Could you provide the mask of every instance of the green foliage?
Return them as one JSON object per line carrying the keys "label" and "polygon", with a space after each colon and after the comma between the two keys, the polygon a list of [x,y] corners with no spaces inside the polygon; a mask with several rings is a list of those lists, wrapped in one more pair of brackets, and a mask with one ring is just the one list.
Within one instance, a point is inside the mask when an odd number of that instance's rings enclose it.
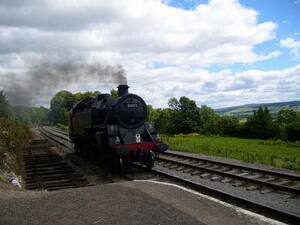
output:
{"label": "green foliage", "polygon": [[156,109],[152,111],[150,111],[149,117],[149,121],[150,121],[154,122],[157,128],[160,133],[168,134],[173,133],[171,132],[175,129],[172,127],[176,126],[172,123],[171,117],[171,113],[172,115],[171,109]]}
{"label": "green foliage", "polygon": [[48,111],[49,110],[44,107],[36,107],[20,106],[16,106],[10,105],[3,91],[0,91],[0,117],[11,118],[9,119],[20,121],[18,122],[24,123],[30,125],[36,124],[47,123],[48,121],[47,115]]}
{"label": "green foliage", "polygon": [[184,96],[182,96],[178,101],[175,97],[168,100],[169,109],[155,109],[151,108],[150,111],[149,120],[155,122],[159,132],[167,134],[176,134],[181,133],[185,134],[195,132],[199,132],[209,134],[216,134],[219,132],[218,127],[218,121],[219,117],[214,111],[214,110],[206,106],[203,106],[199,109],[194,101]]}
{"label": "green foliage", "polygon": [[4,154],[6,152],[15,152],[17,148],[18,148],[22,145],[28,141],[31,136],[31,133],[29,128],[25,125],[19,122],[18,122],[3,118],[0,118],[0,159]]}
{"label": "green foliage", "polygon": [[55,124],[59,123],[67,125],[69,122],[69,112],[71,108],[72,108],[76,101],[76,100],[75,96],[71,93],[67,91],[60,91],[53,97],[50,103],[49,121]]}
{"label": "green foliage", "polygon": [[217,121],[217,127],[218,133],[222,134],[220,135],[225,135],[232,136],[237,135],[237,132],[239,128],[239,121],[236,117],[230,116],[222,116],[224,117],[219,117],[219,119]]}
{"label": "green foliage", "polygon": [[58,92],[52,99],[50,103],[50,108],[53,109],[63,108],[67,110],[70,110],[72,108],[76,101],[75,97],[72,93],[63,90],[63,91]]}
{"label": "green foliage", "polygon": [[279,111],[277,121],[279,126],[280,132],[280,138],[282,138],[284,140],[295,141],[300,140],[300,113],[295,111],[291,109],[283,109]]}
{"label": "green foliage", "polygon": [[273,119],[269,110],[267,107],[261,107],[251,115],[248,117],[246,122],[239,121],[237,117],[231,116],[220,116],[211,108],[205,105],[198,108],[194,101],[184,96],[178,100],[174,98],[169,99],[168,103],[169,109],[154,109],[148,106],[149,116],[148,120],[155,122],[159,132],[166,134],[176,134],[199,133],[213,135],[219,135],[234,136],[248,138],[257,138],[264,139],[273,138],[293,141],[300,140],[299,136],[300,124],[300,114],[290,109],[283,109],[279,111],[277,120]]}
{"label": "green foliage", "polygon": [[262,138],[262,139],[274,137],[276,135],[277,131],[276,125],[273,123],[271,115],[267,107],[264,108],[260,107],[257,112],[255,110],[253,116],[248,117],[247,121],[244,125],[243,130],[244,135],[248,136],[252,138]]}
{"label": "green foliage", "polygon": [[118,97],[118,91],[116,89],[112,89],[110,92],[111,96],[115,98],[116,97]]}
{"label": "green foliage", "polygon": [[199,109],[199,118],[200,128],[200,132],[206,134],[217,134],[219,133],[218,128],[218,122],[219,116],[215,113],[213,109],[205,105]]}
{"label": "green foliage", "polygon": [[73,106],[78,102],[82,100],[87,98],[94,97],[100,94],[101,93],[97,91],[93,92],[80,92],[73,94],[67,91],[61,90],[63,91],[58,92],[52,99],[50,103],[50,110],[48,114],[49,121],[53,124],[60,124],[66,126],[68,126],[69,122],[69,113]]}
{"label": "green foliage", "polygon": [[11,118],[15,119],[16,120],[29,125],[44,124],[48,123],[48,119],[47,115],[49,111],[48,109],[42,106],[38,107],[34,107],[18,106],[11,106],[11,112],[12,110]]}
{"label": "green foliage", "polygon": [[186,133],[195,132],[199,130],[198,124],[199,114],[198,108],[195,102],[195,101],[192,100],[184,96],[182,96],[179,100],[179,101],[175,98],[171,98],[168,102],[170,109],[169,111],[166,111],[170,120],[169,129],[170,129],[168,133]]}
{"label": "green foliage", "polygon": [[170,149],[215,156],[226,157],[244,161],[246,162],[267,164],[279,167],[297,170],[300,170],[300,146],[299,142],[292,143],[279,140],[267,141],[256,139],[246,139],[230,137],[211,136],[207,136],[196,134],[191,134],[187,135],[178,135],[170,136],[162,135],[162,140],[168,144]]}
{"label": "green foliage", "polygon": [[297,114],[296,111],[295,111],[291,109],[281,109],[278,113],[277,120],[279,124],[286,124],[290,123],[295,122],[297,118]]}
{"label": "green foliage", "polygon": [[69,131],[69,127],[65,125],[59,123],[59,124],[56,125],[56,127],[64,131],[68,132]]}
{"label": "green foliage", "polygon": [[100,92],[98,91],[94,91],[96,92],[80,92],[73,94],[74,98],[75,98],[75,102],[78,102],[84,99],[91,98],[89,97],[94,97],[100,94]]}

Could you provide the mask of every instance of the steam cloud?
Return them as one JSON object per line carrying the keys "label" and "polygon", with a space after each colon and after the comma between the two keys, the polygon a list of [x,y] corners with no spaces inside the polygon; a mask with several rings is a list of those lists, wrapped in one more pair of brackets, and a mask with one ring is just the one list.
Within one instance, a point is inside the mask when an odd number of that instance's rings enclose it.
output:
{"label": "steam cloud", "polygon": [[48,62],[41,62],[36,64],[31,64],[23,75],[21,81],[18,75],[14,73],[6,74],[8,79],[3,85],[4,86],[4,90],[9,99],[10,103],[17,105],[34,105],[42,98],[50,99],[57,89],[65,89],[68,85],[81,82],[97,82],[100,84],[127,84],[126,73],[124,69],[121,65],[112,66],[95,63],[69,62],[50,63]]}

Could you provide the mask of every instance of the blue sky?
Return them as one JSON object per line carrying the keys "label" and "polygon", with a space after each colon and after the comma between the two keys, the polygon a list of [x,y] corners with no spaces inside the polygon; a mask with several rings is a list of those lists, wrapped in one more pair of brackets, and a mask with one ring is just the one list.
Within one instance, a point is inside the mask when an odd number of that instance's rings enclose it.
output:
{"label": "blue sky", "polygon": [[[108,92],[117,86],[118,74],[122,71],[130,87],[130,91],[143,97],[147,103],[157,107],[167,107],[168,98],[186,96],[196,101],[198,105],[206,104],[215,108],[254,103],[289,101],[300,100],[300,0],[110,0],[63,0],[11,0],[0,2],[0,90],[4,89],[11,103],[16,104],[40,105],[49,106],[50,99],[58,91],[64,89],[72,92],[85,91],[95,91]],[[61,70],[67,65],[71,65],[73,69]],[[38,74],[36,68],[43,69]],[[32,82],[38,81],[39,86]]]}

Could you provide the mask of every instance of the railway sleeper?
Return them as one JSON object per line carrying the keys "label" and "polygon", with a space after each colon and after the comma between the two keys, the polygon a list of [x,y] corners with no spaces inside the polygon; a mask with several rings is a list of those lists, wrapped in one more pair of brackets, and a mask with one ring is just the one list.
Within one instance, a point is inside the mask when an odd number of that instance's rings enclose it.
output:
{"label": "railway sleeper", "polygon": [[84,185],[88,184],[88,181],[85,179],[76,180],[68,179],[64,179],[60,180],[56,180],[44,182],[41,181],[37,182],[26,183],[25,187],[32,187],[36,186],[37,187],[41,187],[43,188],[56,186],[69,185]]}
{"label": "railway sleeper", "polygon": [[41,176],[46,176],[50,174],[50,175],[53,174],[70,174],[75,172],[75,170],[70,168],[62,170],[48,171],[33,171],[29,173],[26,174],[26,177]]}
{"label": "railway sleeper", "polygon": [[54,165],[40,166],[35,166],[26,168],[26,172],[37,171],[37,170],[40,171],[46,171],[51,170],[64,169],[71,168],[68,165],[64,164],[56,164],[58,165]]}
{"label": "railway sleeper", "polygon": [[43,186],[49,186],[59,184],[85,184],[88,182],[84,179],[79,180],[81,179],[76,180],[68,179],[67,179],[60,179],[60,180],[44,181],[42,182]]}
{"label": "railway sleeper", "polygon": [[34,164],[40,164],[51,163],[55,163],[61,161],[61,159],[57,158],[46,158],[42,160],[33,159],[29,160],[24,160],[25,163],[29,165]]}
{"label": "railway sleeper", "polygon": [[29,169],[33,167],[38,168],[46,167],[51,166],[60,165],[64,165],[68,166],[68,163],[64,162],[52,162],[54,163],[50,162],[52,163],[43,163],[28,165],[27,165],[24,167]]}
{"label": "railway sleeper", "polygon": [[53,156],[49,157],[33,157],[25,159],[24,158],[24,162],[31,163],[38,163],[51,162],[62,161],[63,159],[63,158],[55,156],[56,157],[52,157]]}
{"label": "railway sleeper", "polygon": [[[83,180],[83,176],[79,174],[52,174],[54,175],[50,175],[46,177],[38,177],[38,178],[43,181],[43,180],[47,181],[48,180],[63,179],[65,178],[74,179],[78,178],[76,179],[80,179],[82,178]],[[28,178],[24,178],[25,182],[32,182],[38,179],[37,178],[37,177],[30,177]]]}

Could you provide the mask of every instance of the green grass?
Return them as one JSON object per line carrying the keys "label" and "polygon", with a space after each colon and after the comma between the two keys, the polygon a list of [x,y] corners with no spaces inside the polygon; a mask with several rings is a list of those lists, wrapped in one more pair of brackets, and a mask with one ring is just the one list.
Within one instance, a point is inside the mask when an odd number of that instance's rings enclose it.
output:
{"label": "green grass", "polygon": [[68,132],[69,131],[69,127],[66,125],[64,125],[59,123],[55,126],[58,128],[64,131]]}
{"label": "green grass", "polygon": [[246,139],[230,137],[210,136],[205,136],[197,134],[190,134],[188,135],[180,135],[170,136],[162,135],[162,140],[168,144],[170,149],[187,152],[199,153],[207,155],[231,158],[252,163],[258,163],[270,165],[277,167],[285,168],[300,171],[300,142],[293,143],[289,143],[278,140],[268,140]]}

